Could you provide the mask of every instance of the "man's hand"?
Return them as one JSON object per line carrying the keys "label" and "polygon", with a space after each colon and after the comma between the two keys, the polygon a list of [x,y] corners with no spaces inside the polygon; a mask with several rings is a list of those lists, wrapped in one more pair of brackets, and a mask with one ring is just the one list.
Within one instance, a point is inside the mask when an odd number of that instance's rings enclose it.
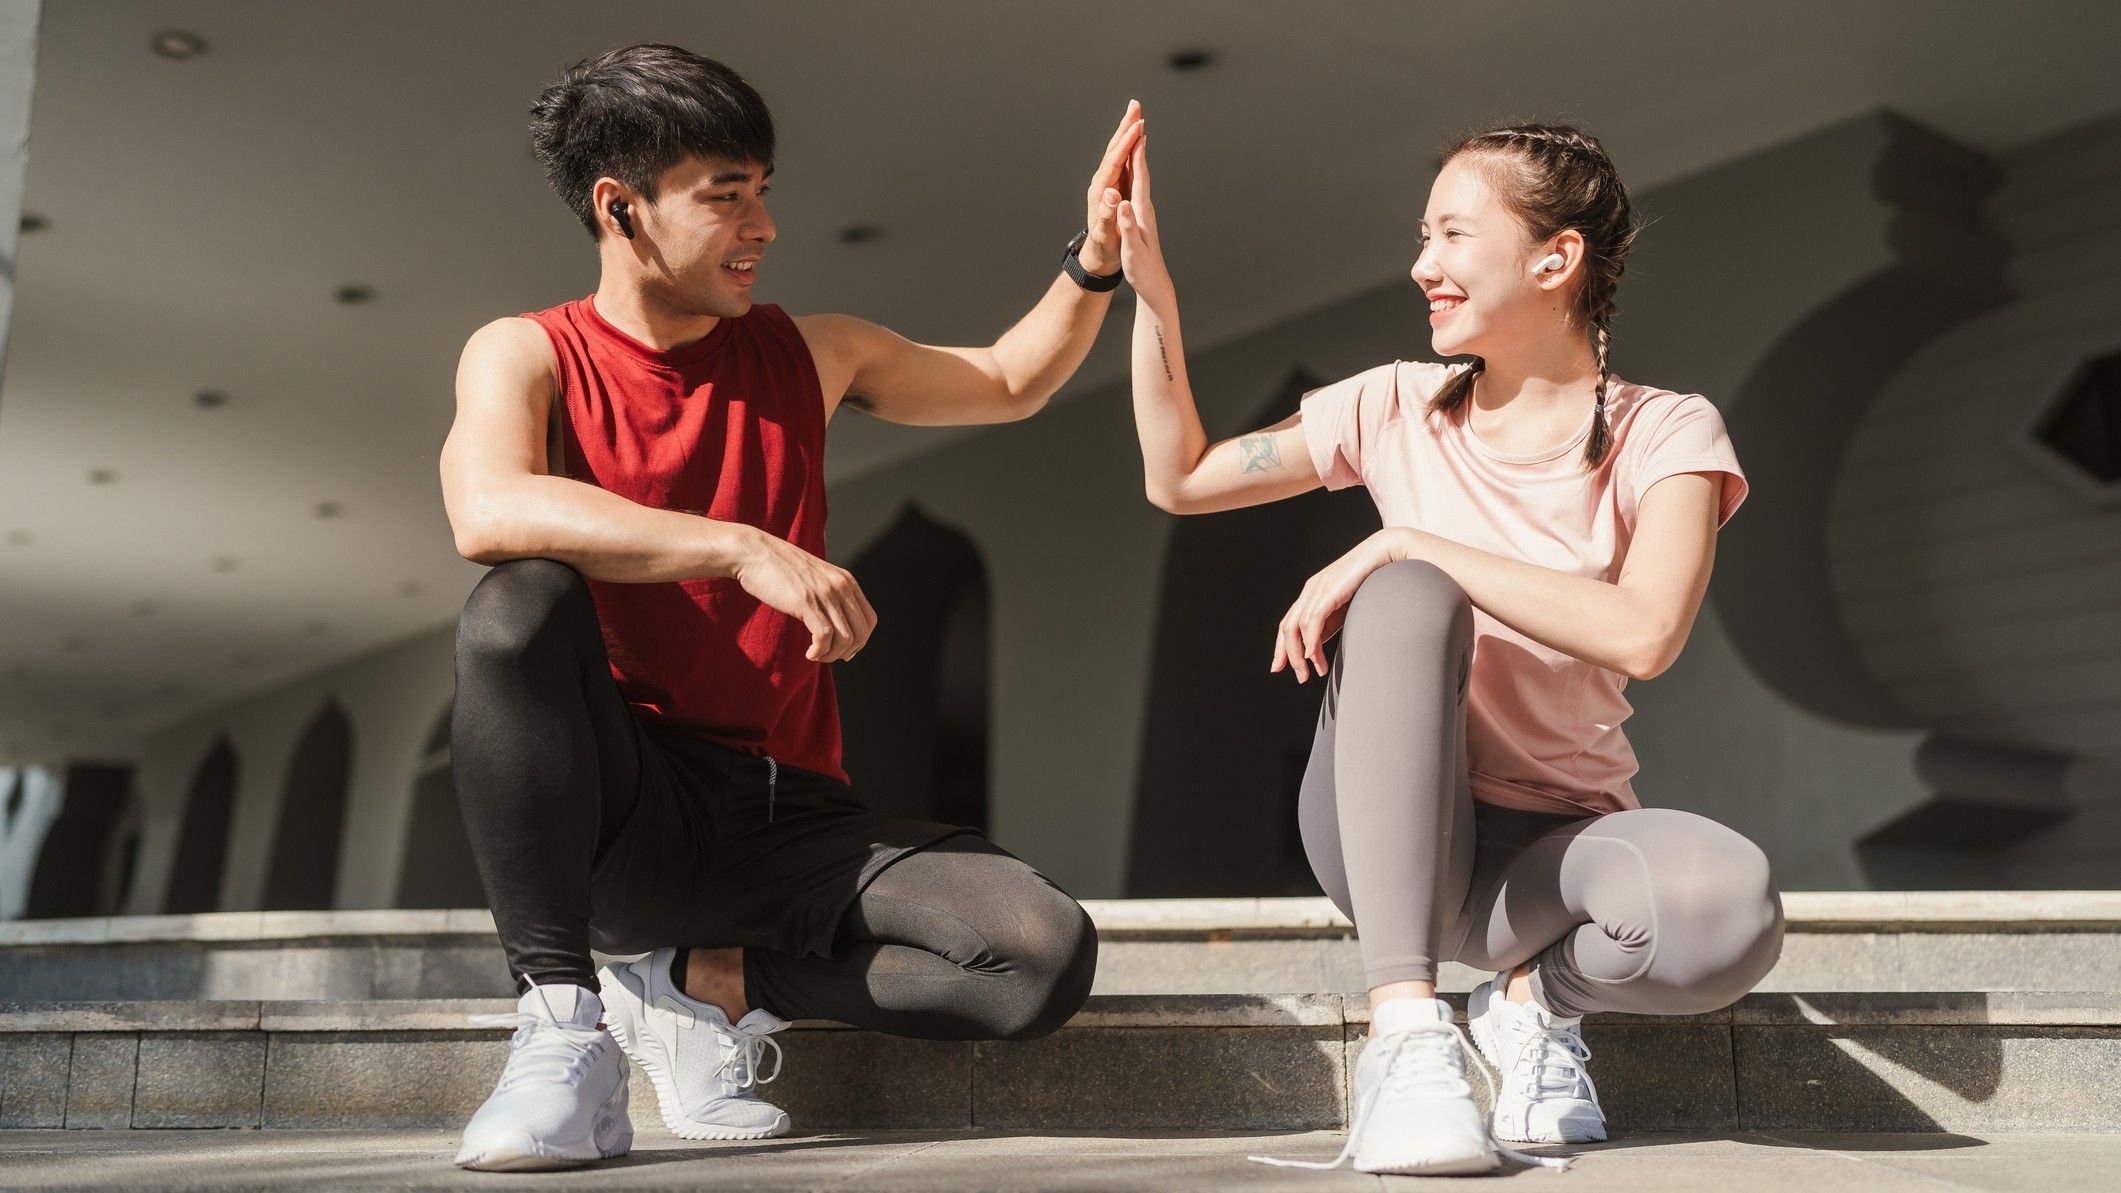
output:
{"label": "man's hand", "polygon": [[1129,166],[1135,144],[1146,126],[1140,103],[1130,100],[1125,115],[1109,143],[1105,155],[1093,177],[1087,193],[1086,239],[1076,255],[1085,271],[1099,275],[1109,275],[1121,269],[1120,240],[1116,222],[1118,206],[1129,185]]}
{"label": "man's hand", "polygon": [[866,643],[877,623],[876,615],[851,573],[765,532],[757,533],[752,550],[732,572],[744,590],[768,606],[802,621],[812,634],[812,643],[805,657],[811,661],[829,663],[851,659]]}

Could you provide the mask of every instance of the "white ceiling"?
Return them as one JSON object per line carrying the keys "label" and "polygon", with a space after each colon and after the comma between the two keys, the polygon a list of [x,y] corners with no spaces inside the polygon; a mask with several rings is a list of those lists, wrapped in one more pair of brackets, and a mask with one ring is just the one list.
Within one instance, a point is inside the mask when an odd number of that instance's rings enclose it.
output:
{"label": "white ceiling", "polygon": [[[1453,132],[1509,118],[1573,119],[1597,131],[1639,191],[1877,105],[1889,105],[1985,150],[2002,150],[2115,107],[2110,51],[2121,42],[2121,6],[2085,3],[1791,0],[1741,6],[1623,0],[1500,4],[1097,2],[1065,5],[923,0],[879,4],[418,0],[46,1],[24,207],[50,223],[22,240],[0,412],[0,762],[129,754],[146,731],[451,620],[479,569],[454,557],[439,501],[434,457],[450,420],[454,358],[468,332],[492,317],[562,302],[594,288],[589,241],[545,187],[525,145],[525,107],[567,61],[634,40],[673,41],[729,61],[769,98],[783,133],[775,202],[781,232],[759,294],[798,311],[849,310],[933,341],[989,340],[1040,293],[1080,215],[1087,173],[1129,95],[1145,100],[1157,156],[1160,206],[1196,349],[1402,275],[1435,147]],[[850,417],[833,428],[836,479],[939,441]],[[210,52],[185,63],[150,55],[149,34],[173,26],[203,35]],[[1124,335],[1107,335],[1071,393],[1119,375]],[[1163,65],[1170,50],[1198,46],[1217,55],[1209,70],[1179,75]],[[881,225],[884,239],[850,247],[833,233],[854,222]],[[341,307],[331,294],[350,282],[374,287],[376,302]],[[226,408],[195,410],[192,393],[226,390]]]}

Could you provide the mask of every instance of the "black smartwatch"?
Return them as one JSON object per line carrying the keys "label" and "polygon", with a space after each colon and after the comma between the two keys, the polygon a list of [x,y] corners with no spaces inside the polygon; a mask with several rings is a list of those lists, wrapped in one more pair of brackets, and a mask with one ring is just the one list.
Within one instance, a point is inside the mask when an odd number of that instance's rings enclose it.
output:
{"label": "black smartwatch", "polygon": [[1107,275],[1091,274],[1084,269],[1077,255],[1089,232],[1086,226],[1068,242],[1062,262],[1063,271],[1078,285],[1086,291],[1101,293],[1115,290],[1123,279],[1123,270]]}

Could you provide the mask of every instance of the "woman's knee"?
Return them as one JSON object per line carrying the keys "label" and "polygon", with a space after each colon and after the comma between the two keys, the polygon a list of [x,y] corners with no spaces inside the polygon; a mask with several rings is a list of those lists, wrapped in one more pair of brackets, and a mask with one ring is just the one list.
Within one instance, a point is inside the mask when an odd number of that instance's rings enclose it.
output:
{"label": "woman's knee", "polygon": [[1657,864],[1653,884],[1656,894],[1657,956],[1674,970],[1668,977],[1674,984],[1698,988],[1708,1010],[1728,1004],[1752,989],[1779,960],[1785,921],[1780,895],[1774,883],[1769,860],[1759,847],[1733,830],[1689,813],[1659,810],[1691,821],[1688,846]]}
{"label": "woman's knee", "polygon": [[1385,565],[1366,578],[1349,603],[1342,631],[1344,643],[1355,643],[1365,651],[1469,646],[1472,639],[1471,602],[1462,588],[1444,570],[1424,561],[1403,561]]}
{"label": "woman's knee", "polygon": [[504,562],[491,568],[470,594],[460,618],[457,639],[458,660],[475,662],[516,658],[550,639],[556,627],[585,614],[594,620],[594,605],[583,576],[573,567],[550,559],[528,558]]}

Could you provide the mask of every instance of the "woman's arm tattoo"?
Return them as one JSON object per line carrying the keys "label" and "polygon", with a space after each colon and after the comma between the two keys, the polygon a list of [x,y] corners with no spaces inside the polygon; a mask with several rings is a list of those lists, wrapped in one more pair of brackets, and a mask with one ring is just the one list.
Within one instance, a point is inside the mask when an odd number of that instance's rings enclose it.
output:
{"label": "woman's arm tattoo", "polygon": [[1242,472],[1246,474],[1280,469],[1284,466],[1279,456],[1275,438],[1270,432],[1241,437],[1239,442],[1243,457]]}

